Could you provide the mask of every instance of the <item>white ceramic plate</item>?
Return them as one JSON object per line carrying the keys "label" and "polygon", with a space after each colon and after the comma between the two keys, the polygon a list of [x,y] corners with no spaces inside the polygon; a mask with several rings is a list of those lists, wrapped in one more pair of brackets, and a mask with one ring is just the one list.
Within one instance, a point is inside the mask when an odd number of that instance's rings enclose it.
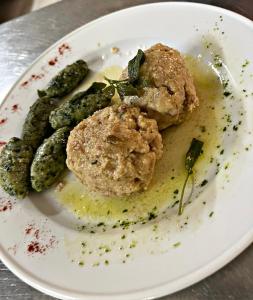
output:
{"label": "white ceramic plate", "polygon": [[[36,89],[43,88],[50,78],[61,68],[79,58],[87,60],[92,70],[96,72],[113,65],[125,66],[139,47],[145,48],[157,42],[162,42],[194,56],[202,52],[206,41],[211,40],[221,52],[225,63],[223,67],[235,91],[235,99],[225,100],[232,116],[232,122],[236,121],[240,109],[242,123],[239,129],[224,138],[224,147],[229,148],[221,163],[219,174],[211,180],[198,199],[186,208],[184,216],[180,219],[176,215],[167,220],[168,231],[162,229],[158,236],[158,241],[151,252],[147,252],[153,242],[145,237],[125,264],[119,259],[120,251],[112,251],[109,265],[102,264],[96,267],[89,264],[82,267],[76,263],[82,250],[80,246],[83,239],[92,239],[91,235],[75,230],[78,221],[55,201],[50,193],[29,197],[22,201],[11,199],[1,191],[0,198],[0,255],[3,262],[20,278],[40,291],[62,299],[149,299],[171,293],[186,287],[213,273],[230,261],[253,241],[253,209],[251,179],[253,174],[252,129],[253,103],[252,99],[253,43],[249,43],[253,36],[253,26],[251,21],[235,13],[216,7],[191,3],[175,3],[171,2],[139,6],[123,10],[98,19],[74,31],[52,46],[40,56],[18,81],[7,96],[1,109],[0,141],[6,141],[13,136],[20,136],[22,125],[29,106],[36,100]],[[110,231],[96,235],[93,239],[94,245],[100,241],[113,241],[117,248],[117,238],[121,237],[121,232]],[[136,228],[136,235],[150,237],[152,232],[151,225]],[[59,48],[64,42],[72,49],[63,49],[63,56],[59,52]],[[114,45],[120,48],[120,54],[112,54],[110,50]],[[181,225],[185,223],[185,216],[189,216],[189,226],[183,230]],[[56,57],[58,59],[54,67],[47,63]],[[244,67],[245,59],[249,60],[250,64]],[[36,244],[42,253],[36,253]],[[32,253],[26,252],[29,246]],[[208,217],[213,210],[213,217]],[[37,79],[33,75],[40,75]],[[230,165],[226,167],[228,160]]]}

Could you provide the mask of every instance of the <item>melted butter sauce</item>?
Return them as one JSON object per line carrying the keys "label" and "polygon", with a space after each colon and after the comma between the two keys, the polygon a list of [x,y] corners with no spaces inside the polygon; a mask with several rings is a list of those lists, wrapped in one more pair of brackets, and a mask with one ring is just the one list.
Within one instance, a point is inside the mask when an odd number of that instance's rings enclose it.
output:
{"label": "melted butter sauce", "polygon": [[[210,161],[217,153],[217,145],[222,143],[221,127],[222,97],[223,90],[221,82],[210,66],[209,68],[201,59],[186,57],[186,62],[190,71],[193,76],[198,96],[200,100],[200,105],[192,114],[188,115],[183,124],[167,129],[162,132],[164,151],[162,158],[157,162],[153,179],[149,187],[146,191],[126,197],[105,197],[89,192],[72,174],[66,179],[66,183],[61,191],[56,192],[56,196],[58,200],[78,217],[93,222],[103,222],[107,224],[115,223],[117,220],[142,221],[149,216],[151,211],[157,214],[172,206],[174,202],[178,200],[185,176],[184,159],[193,137],[200,139],[204,142],[204,152],[199,159],[195,166],[195,184],[199,185],[206,175],[210,165]],[[113,66],[91,78],[87,85],[94,81],[101,81],[105,75],[112,79],[118,79],[122,70],[120,67]]]}

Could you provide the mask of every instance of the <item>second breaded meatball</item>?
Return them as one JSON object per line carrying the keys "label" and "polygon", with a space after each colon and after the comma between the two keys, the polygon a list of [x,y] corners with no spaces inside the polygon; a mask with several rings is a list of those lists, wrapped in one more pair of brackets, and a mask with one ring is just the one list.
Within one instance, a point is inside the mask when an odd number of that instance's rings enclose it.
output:
{"label": "second breaded meatball", "polygon": [[139,107],[129,107],[126,105],[116,106],[108,107],[95,113],[94,115],[84,120],[75,127],[71,132],[68,140],[67,149],[67,166],[79,179],[85,185],[91,190],[108,196],[113,195],[121,196],[130,194],[147,188],[152,178],[156,161],[162,156],[162,139],[158,129],[156,121],[148,118],[145,113],[141,113]]}
{"label": "second breaded meatball", "polygon": [[[183,121],[187,112],[191,112],[199,103],[192,77],[187,69],[185,62],[183,58],[178,51],[174,49],[161,44],[157,44],[145,51],[145,60],[140,69],[139,83],[145,82],[145,86],[143,87],[141,96],[128,96],[123,99],[125,103],[138,106],[148,113],[148,117],[156,119],[160,130]],[[122,75],[122,79],[127,78],[127,71],[125,70]]]}

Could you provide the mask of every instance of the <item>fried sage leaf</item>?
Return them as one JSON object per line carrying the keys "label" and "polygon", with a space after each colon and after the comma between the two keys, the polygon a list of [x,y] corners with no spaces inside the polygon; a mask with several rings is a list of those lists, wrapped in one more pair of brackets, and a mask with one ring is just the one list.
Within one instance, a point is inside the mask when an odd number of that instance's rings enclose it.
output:
{"label": "fried sage leaf", "polygon": [[139,75],[140,67],[144,62],[145,60],[145,56],[144,52],[140,49],[139,49],[136,55],[133,59],[129,61],[128,66],[128,74],[129,82],[132,83],[133,83],[138,80]]}
{"label": "fried sage leaf", "polygon": [[[68,101],[64,103],[58,108],[53,111],[50,115],[50,121],[52,128],[57,129],[66,126],[72,127],[79,123],[79,122],[93,114],[96,111],[104,108],[109,105],[113,96],[115,91],[113,86],[109,86],[102,90],[98,88],[94,94],[94,86],[92,86],[86,91],[77,93]],[[92,91],[92,94],[89,92]]]}
{"label": "fried sage leaf", "polygon": [[30,179],[29,181],[30,171],[30,167],[33,156],[33,149],[19,138],[13,137],[5,146],[1,152],[0,157],[0,184],[5,191],[10,195],[19,198],[24,198],[28,193],[30,185]]}
{"label": "fried sage leaf", "polygon": [[81,81],[85,78],[88,73],[89,70],[86,62],[82,60],[79,60],[74,63],[70,65],[67,66],[54,77],[49,83],[48,87],[44,90],[38,90],[38,93],[39,97],[45,96],[52,97],[62,97],[66,95],[76,88]]}
{"label": "fried sage leaf", "polygon": [[106,79],[108,81],[110,85],[112,85],[116,88],[121,100],[123,100],[125,96],[133,96],[138,95],[141,91],[140,89],[144,87],[148,84],[145,82],[140,81],[139,74],[140,70],[140,66],[142,65],[145,60],[145,56],[144,52],[140,49],[139,49],[136,55],[133,59],[129,61],[128,66],[128,78],[123,80],[113,80],[105,77],[105,81]]}
{"label": "fried sage leaf", "polygon": [[191,174],[193,168],[196,161],[200,155],[202,151],[203,143],[203,142],[194,138],[193,139],[191,143],[190,147],[186,155],[185,162],[185,167],[187,171],[187,172]]}
{"label": "fried sage leaf", "polygon": [[110,85],[115,87],[121,99],[122,100],[123,100],[125,96],[129,96],[138,95],[138,89],[131,84],[128,80],[129,79],[123,80],[113,80],[106,77],[104,77],[105,79]]}
{"label": "fried sage leaf", "polygon": [[131,96],[138,95],[138,91],[136,87],[134,87],[131,83],[127,82],[126,83],[122,82],[124,83],[120,83],[116,85],[116,88],[119,95],[121,99],[124,99],[125,96]]}
{"label": "fried sage leaf", "polygon": [[45,138],[50,132],[49,116],[52,110],[56,108],[57,104],[57,100],[52,98],[47,97],[43,97],[37,99],[35,103],[31,106],[23,126],[22,139],[36,151],[36,150]]}
{"label": "fried sage leaf", "polygon": [[185,160],[185,166],[187,173],[186,179],[185,179],[181,194],[179,202],[179,206],[178,215],[182,215],[183,211],[183,199],[186,186],[187,183],[189,178],[193,171],[194,164],[195,164],[202,151],[203,146],[203,142],[194,138],[193,139],[189,149],[186,155]]}
{"label": "fried sage leaf", "polygon": [[107,86],[101,93],[104,97],[110,99],[110,101],[113,96],[114,96],[115,92],[115,87],[113,86]]}
{"label": "fried sage leaf", "polygon": [[45,190],[52,186],[59,178],[64,170],[66,166],[65,162],[66,160],[66,145],[70,130],[69,128],[64,127],[57,130],[53,135],[48,138],[44,140],[43,144],[38,148],[31,166],[31,178],[32,188],[38,192]]}

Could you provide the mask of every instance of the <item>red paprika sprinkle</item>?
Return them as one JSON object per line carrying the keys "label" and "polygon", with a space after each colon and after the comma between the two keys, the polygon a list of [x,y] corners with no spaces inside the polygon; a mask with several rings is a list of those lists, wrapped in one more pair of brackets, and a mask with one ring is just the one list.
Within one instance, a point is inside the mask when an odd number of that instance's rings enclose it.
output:
{"label": "red paprika sprinkle", "polygon": [[0,125],[3,125],[7,120],[7,118],[4,118],[0,119]]}
{"label": "red paprika sprinkle", "polygon": [[34,229],[34,225],[33,224],[29,224],[27,227],[26,229],[25,227],[25,232],[28,236]]}
{"label": "red paprika sprinkle", "polygon": [[28,243],[27,250],[30,253],[44,253],[46,251],[46,247],[38,242],[34,241],[32,241],[29,245]]}
{"label": "red paprika sprinkle", "polygon": [[24,81],[21,85],[23,87],[27,86],[28,85],[28,81]]}
{"label": "red paprika sprinkle", "polygon": [[67,43],[63,43],[58,49],[59,54],[62,55],[63,55],[66,50],[70,51],[70,47]]}
{"label": "red paprika sprinkle", "polygon": [[25,229],[25,234],[30,236],[30,240],[26,247],[27,247],[27,250],[28,254],[34,254],[36,253],[45,254],[48,249],[54,248],[55,244],[59,243],[56,240],[55,236],[51,235],[51,231],[49,230],[41,229],[37,228],[35,224],[33,222],[32,224],[28,224],[26,228]]}
{"label": "red paprika sprinkle", "polygon": [[36,75],[38,74],[32,74],[30,80],[36,80],[40,79],[44,77],[44,74],[41,73],[41,74]]}
{"label": "red paprika sprinkle", "polygon": [[12,107],[12,112],[16,112],[17,111],[19,107],[18,104],[14,104]]}
{"label": "red paprika sprinkle", "polygon": [[39,232],[40,234],[39,229],[36,229],[34,233],[35,238],[38,239],[39,239]]}
{"label": "red paprika sprinkle", "polygon": [[53,66],[58,62],[58,58],[56,56],[55,58],[50,60],[48,63],[49,65]]}
{"label": "red paprika sprinkle", "polygon": [[8,210],[11,210],[12,208],[12,202],[11,204],[10,200],[5,201],[4,203],[0,203],[0,212],[4,212]]}

